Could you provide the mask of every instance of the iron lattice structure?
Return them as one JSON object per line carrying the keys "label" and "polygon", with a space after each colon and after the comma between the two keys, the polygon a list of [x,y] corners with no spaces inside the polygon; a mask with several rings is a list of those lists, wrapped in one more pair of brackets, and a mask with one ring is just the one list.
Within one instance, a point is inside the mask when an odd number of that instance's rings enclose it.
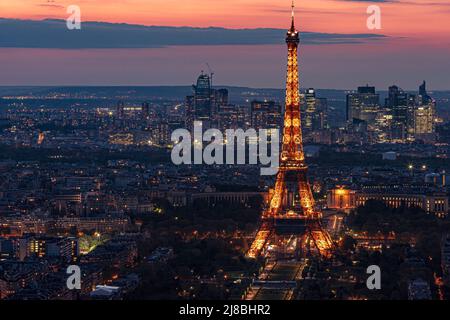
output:
{"label": "iron lattice structure", "polygon": [[308,168],[305,160],[301,122],[298,63],[298,47],[300,42],[299,33],[295,28],[294,9],[293,5],[291,27],[287,33],[286,40],[288,52],[285,109],[280,165],[274,189],[270,196],[267,207],[263,214],[263,222],[247,255],[254,258],[260,255],[273,231],[274,227],[274,221],[278,219],[297,221],[303,220],[306,228],[301,241],[303,247],[308,248],[315,247],[321,255],[328,256],[332,247],[332,240],[327,231],[322,228],[321,219],[323,214],[315,208],[315,203],[307,175]]}

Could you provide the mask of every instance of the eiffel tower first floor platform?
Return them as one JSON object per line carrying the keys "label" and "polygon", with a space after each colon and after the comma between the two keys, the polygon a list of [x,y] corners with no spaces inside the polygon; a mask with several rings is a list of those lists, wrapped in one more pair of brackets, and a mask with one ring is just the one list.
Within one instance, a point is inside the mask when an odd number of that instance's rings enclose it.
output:
{"label": "eiffel tower first floor platform", "polygon": [[316,248],[319,253],[324,256],[328,256],[332,247],[332,241],[327,231],[325,231],[322,227],[320,219],[313,219],[298,215],[292,216],[282,215],[274,217],[264,217],[260,228],[256,235],[255,239],[247,254],[248,257],[255,258],[263,254],[271,239],[278,237],[286,237],[295,236],[300,239],[305,250],[306,251]]}
{"label": "eiffel tower first floor platform", "polygon": [[311,221],[305,217],[301,216],[295,218],[284,216],[279,216],[277,217],[265,219],[272,224],[275,234],[280,235],[296,234],[299,235],[304,234],[308,232],[308,227]]}

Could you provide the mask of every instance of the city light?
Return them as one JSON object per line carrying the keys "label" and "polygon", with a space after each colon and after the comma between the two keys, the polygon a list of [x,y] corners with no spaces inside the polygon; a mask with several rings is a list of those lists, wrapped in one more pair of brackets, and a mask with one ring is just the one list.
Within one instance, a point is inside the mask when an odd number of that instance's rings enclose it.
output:
{"label": "city light", "polygon": [[[448,61],[450,54],[446,32],[450,30],[448,5],[441,3],[418,4],[407,1],[312,1],[301,3],[275,1],[186,1],[104,0],[102,7],[95,1],[80,1],[76,15],[67,1],[6,1],[0,22],[0,60],[2,64],[0,95],[0,301],[37,301],[50,300],[109,301],[102,312],[110,310],[113,302],[143,300],[145,312],[173,318],[210,318],[281,317],[280,310],[306,317],[304,301],[363,300],[450,300],[450,97]],[[272,300],[291,300],[275,309]],[[314,304],[316,314],[327,308]],[[67,28],[72,19],[80,28]],[[78,311],[94,316],[83,308],[73,308]],[[278,47],[283,38],[287,47]]]}

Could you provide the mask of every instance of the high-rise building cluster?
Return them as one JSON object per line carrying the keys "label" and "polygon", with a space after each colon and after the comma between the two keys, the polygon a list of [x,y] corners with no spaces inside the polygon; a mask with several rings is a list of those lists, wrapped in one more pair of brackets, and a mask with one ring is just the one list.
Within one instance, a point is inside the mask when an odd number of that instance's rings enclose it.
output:
{"label": "high-rise building cluster", "polygon": [[[257,129],[282,129],[283,125],[283,116],[284,106],[276,99],[253,99],[244,105],[231,103],[228,89],[216,89],[212,87],[211,80],[211,76],[202,72],[193,86],[193,94],[186,97],[185,102],[185,124],[186,128],[193,128],[193,121],[202,121],[204,129],[211,128],[217,128],[223,131],[227,129],[246,129],[250,128]],[[327,99],[317,97],[317,93],[313,88],[309,88],[305,92],[301,93],[302,119],[302,123],[307,134],[327,128],[328,104]]]}
{"label": "high-rise building cluster", "polygon": [[[308,143],[327,144],[355,144],[408,143],[416,141],[431,144],[437,140],[436,123],[437,119],[436,100],[429,95],[424,81],[417,93],[407,92],[395,85],[389,87],[388,91],[377,91],[374,86],[361,86],[354,92],[347,93],[345,104],[345,120],[340,120],[341,106],[342,102],[331,93],[326,97],[319,97],[318,91],[313,88],[301,90],[300,97],[301,118],[304,142]],[[115,110],[107,109],[98,109],[99,117],[104,113],[111,115],[105,125],[113,124],[114,130],[107,136],[107,143],[118,146],[149,145],[166,147],[172,145],[171,134],[176,129],[185,128],[192,130],[195,121],[201,121],[203,130],[214,128],[223,132],[228,129],[282,129],[284,106],[281,102],[281,96],[273,95],[265,98],[252,93],[246,100],[240,95],[233,96],[233,89],[212,87],[212,75],[201,72],[192,88],[192,94],[186,96],[184,102],[161,105],[147,102],[137,103],[119,101]],[[43,131],[39,136],[38,144],[48,144],[50,140]]]}
{"label": "high-rise building cluster", "polygon": [[301,96],[302,127],[305,134],[310,133],[314,131],[322,130],[328,127],[327,117],[328,115],[328,102],[326,98],[321,98],[317,97],[316,90],[312,88],[308,88]]}
{"label": "high-rise building cluster", "polygon": [[219,115],[230,109],[228,102],[229,98],[227,89],[214,89],[212,86],[212,75],[205,74],[202,70],[201,74],[198,78],[196,84],[192,86],[194,94],[186,97],[185,106],[186,113],[185,124],[187,128],[193,128],[193,121],[201,121],[204,128],[216,128],[219,119]]}
{"label": "high-rise building cluster", "polygon": [[279,128],[282,124],[282,107],[279,102],[272,100],[253,100],[245,105],[234,104],[230,102],[228,89],[223,88],[219,89],[212,88],[210,76],[202,72],[197,80],[197,84],[193,86],[193,95],[187,96],[185,102],[186,108],[185,127],[191,129],[194,121],[202,121],[204,129],[213,128],[217,128],[223,131],[227,129],[245,129],[249,128],[260,129],[272,129]]}
{"label": "high-rise building cluster", "polygon": [[[151,297],[160,297],[160,289],[148,287],[148,268],[158,268],[172,277],[157,280],[172,290],[166,295],[176,299],[209,297],[202,289],[207,282],[225,298],[240,298],[253,285],[256,269],[240,270],[237,265],[192,270],[190,252],[203,253],[202,242],[223,243],[221,254],[229,261],[241,261],[255,235],[261,202],[267,203],[272,195],[275,177],[260,175],[260,167],[253,165],[175,165],[170,157],[172,131],[190,127],[194,121],[202,121],[205,129],[268,129],[293,130],[282,143],[299,141],[299,127],[303,128],[304,151],[297,155],[310,165],[309,170],[310,189],[305,187],[305,180],[286,180],[290,190],[283,195],[283,212],[290,215],[302,205],[297,190],[312,194],[303,205],[306,212],[313,199],[323,216],[323,227],[335,239],[348,234],[354,238],[359,248],[377,250],[396,241],[395,235],[389,234],[369,239],[364,233],[351,232],[344,211],[354,211],[375,201],[396,212],[422,212],[425,217],[446,220],[450,215],[449,188],[450,127],[443,108],[449,95],[436,91],[431,99],[424,82],[417,93],[406,92],[394,85],[386,92],[367,85],[351,93],[338,90],[302,90],[283,103],[284,90],[212,87],[210,75],[201,74],[194,87],[126,88],[86,96],[71,88],[60,94],[67,98],[14,96],[2,100],[7,106],[0,113],[0,299],[121,299],[131,292],[142,294],[144,287]],[[83,278],[81,291],[72,291],[66,285],[66,267],[72,264],[80,266]],[[353,265],[334,273],[314,272],[308,264],[304,272],[322,276],[327,284],[330,274],[337,277],[340,287],[343,279],[354,285]],[[414,298],[427,296],[424,283],[408,278],[401,296]],[[449,241],[447,237],[442,246],[443,282],[449,283]],[[285,230],[295,225],[278,216],[277,227]],[[415,233],[398,240],[416,244]],[[286,109],[296,112],[295,119],[283,119]],[[426,276],[434,295],[436,288]],[[262,229],[261,241],[268,230]],[[204,263],[214,259],[204,256]]]}
{"label": "high-rise building cluster", "polygon": [[436,101],[428,95],[426,88],[426,81],[420,86],[418,94],[409,93],[394,85],[389,88],[383,105],[380,101],[380,94],[376,92],[375,87],[367,86],[359,87],[357,92],[347,94],[347,126],[350,132],[359,133],[364,141],[371,143],[396,142],[402,143],[415,141],[419,140],[425,142],[434,142],[436,138],[435,133]]}
{"label": "high-rise building cluster", "polygon": [[[417,93],[408,92],[395,85],[382,92],[369,85],[359,87],[356,91],[301,89],[298,56],[300,33],[295,27],[295,4],[292,0],[291,26],[286,35],[287,59],[286,90],[214,87],[212,73],[201,73],[192,87],[47,88],[0,88],[0,300],[188,300],[314,300],[375,299],[446,300],[450,295],[450,235],[447,221],[450,217],[450,115],[436,106],[450,106],[450,92],[434,92],[430,97],[424,80]],[[262,175],[262,164],[178,163],[173,158],[174,144],[172,133],[178,129],[193,129],[195,122],[201,122],[204,130],[218,129],[224,133],[229,129],[280,129],[280,149],[269,151],[280,163],[270,162],[273,176]],[[382,266],[383,290],[371,290],[366,270]],[[233,314],[251,314],[250,309],[241,309]],[[265,148],[253,148],[261,157]],[[202,145],[195,134],[192,143]],[[247,143],[252,144],[259,139],[249,138]]]}
{"label": "high-rise building cluster", "polygon": [[108,111],[112,115],[113,127],[118,128],[108,136],[108,142],[113,145],[123,146],[140,145],[169,146],[171,142],[171,133],[175,130],[184,126],[185,121],[182,118],[180,107],[179,105],[173,106],[156,106],[152,106],[147,102],[142,103],[141,105],[129,104],[119,100],[115,112]]}

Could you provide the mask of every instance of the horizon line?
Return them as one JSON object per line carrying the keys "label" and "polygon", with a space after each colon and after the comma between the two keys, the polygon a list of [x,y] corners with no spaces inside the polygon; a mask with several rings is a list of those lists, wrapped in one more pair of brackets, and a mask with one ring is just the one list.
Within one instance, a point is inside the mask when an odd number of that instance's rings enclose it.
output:
{"label": "horizon line", "polygon": [[[184,88],[186,87],[191,88],[194,82],[191,84],[176,84],[172,85],[168,84],[154,85],[107,85],[103,84],[87,85],[81,85],[77,84],[71,85],[0,85],[0,88],[50,88],[54,89],[59,88],[157,88],[161,87],[174,88]],[[218,85],[213,85],[212,88],[231,88],[242,89],[265,90],[285,90],[285,88],[263,87],[258,87],[220,84]],[[367,84],[358,86],[353,89],[324,88],[310,87],[300,87],[301,90],[311,89],[318,90],[350,91],[355,91],[359,87],[365,87]],[[432,92],[450,92],[450,88],[448,89],[431,89],[427,87],[427,91]],[[406,89],[395,83],[390,84],[394,87],[394,85],[405,91],[417,91],[417,89]],[[376,92],[388,92],[388,90],[378,90],[377,88]],[[379,86],[368,84],[372,87],[379,88]],[[419,81],[418,88],[421,84]]]}

